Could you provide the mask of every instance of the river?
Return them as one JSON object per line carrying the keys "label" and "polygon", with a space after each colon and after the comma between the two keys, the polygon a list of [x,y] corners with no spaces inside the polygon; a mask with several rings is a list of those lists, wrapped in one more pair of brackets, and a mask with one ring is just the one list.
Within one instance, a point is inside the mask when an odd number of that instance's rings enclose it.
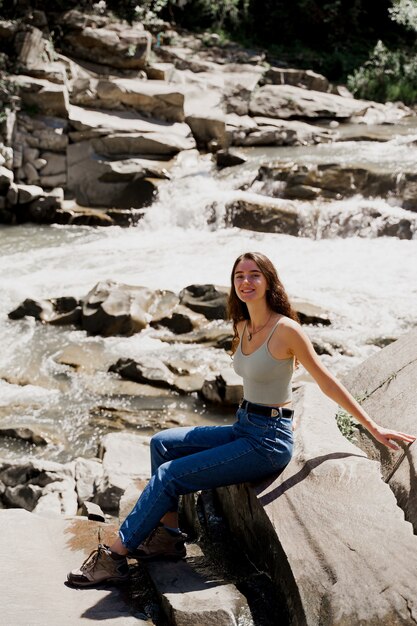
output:
{"label": "river", "polygon": [[[319,305],[327,311],[332,322],[331,326],[310,329],[312,338],[342,347],[339,353],[321,357],[333,372],[341,374],[417,324],[417,241],[375,236],[371,227],[361,231],[360,216],[364,206],[371,206],[395,217],[406,212],[386,200],[355,197],[345,201],[322,203],[318,208],[327,224],[340,212],[352,214],[352,232],[345,238],[308,232],[299,237],[226,228],[224,224],[224,204],[235,195],[236,180],[267,158],[276,157],[308,162],[365,162],[400,169],[417,169],[416,129],[411,125],[392,132],[392,139],[386,142],[341,142],[312,147],[246,149],[250,161],[245,166],[217,174],[209,156],[192,151],[181,154],[169,180],[161,185],[159,197],[138,225],[132,228],[24,225],[0,228],[0,281],[1,285],[0,324],[2,347],[0,354],[0,419],[2,425],[40,425],[55,438],[55,443],[43,449],[29,446],[7,438],[0,440],[0,455],[11,459],[29,453],[62,461],[81,455],[95,455],[98,440],[106,428],[90,422],[89,416],[94,407],[104,405],[122,408],[184,413],[186,423],[221,423],[231,419],[231,414],[202,404],[196,397],[141,398],[112,395],[107,366],[119,357],[177,350],[185,359],[192,355],[193,346],[173,347],[159,341],[154,331],[148,330],[130,338],[109,338],[87,337],[83,331],[41,325],[30,317],[19,322],[9,320],[6,314],[27,297],[37,299],[67,295],[82,296],[102,279],[177,291],[192,283],[211,283],[228,286],[230,269],[236,256],[247,250],[262,251],[273,260],[290,295]],[[100,356],[103,366],[100,371],[83,375],[58,362],[57,356],[67,346],[83,347]],[[218,358],[215,349],[207,349],[205,358],[209,361]],[[143,431],[152,432],[151,422]]]}

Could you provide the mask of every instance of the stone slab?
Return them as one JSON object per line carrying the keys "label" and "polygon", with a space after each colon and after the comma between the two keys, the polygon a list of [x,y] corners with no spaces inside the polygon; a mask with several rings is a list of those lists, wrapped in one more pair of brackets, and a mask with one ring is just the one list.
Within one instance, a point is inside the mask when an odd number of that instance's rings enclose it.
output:
{"label": "stone slab", "polygon": [[174,563],[160,561],[147,564],[148,570],[162,601],[163,608],[171,623],[177,626],[235,626],[239,624],[249,624],[253,623],[250,616],[245,597],[237,590],[235,586],[220,579],[209,572],[198,571],[185,561],[181,561]]}
{"label": "stone slab", "polygon": [[[1,561],[0,566],[1,624],[17,626],[73,626],[84,624],[103,623],[104,619],[114,626],[139,626],[143,624],[150,626],[150,621],[145,622],[129,603],[129,594],[121,588],[112,587],[77,590],[65,585],[68,571],[77,567],[97,545],[97,534],[98,524],[81,518],[72,520],[58,519],[49,519],[18,509],[0,510],[0,520],[2,531],[0,535],[0,547]],[[115,529],[109,525],[101,525],[103,529],[103,540],[109,541]]]}

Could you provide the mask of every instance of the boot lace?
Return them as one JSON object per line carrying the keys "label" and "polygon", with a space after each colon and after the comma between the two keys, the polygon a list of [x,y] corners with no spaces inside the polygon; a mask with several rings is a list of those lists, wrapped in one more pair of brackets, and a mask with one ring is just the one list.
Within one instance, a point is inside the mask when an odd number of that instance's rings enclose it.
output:
{"label": "boot lace", "polygon": [[97,549],[93,550],[90,554],[84,561],[81,566],[80,570],[84,572],[88,572],[93,571],[101,554],[106,548],[103,544],[99,544]]}

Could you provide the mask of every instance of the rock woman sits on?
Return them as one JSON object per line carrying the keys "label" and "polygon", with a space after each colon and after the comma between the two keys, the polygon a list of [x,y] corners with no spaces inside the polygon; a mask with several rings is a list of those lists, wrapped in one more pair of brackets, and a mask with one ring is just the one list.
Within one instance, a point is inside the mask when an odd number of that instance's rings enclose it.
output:
{"label": "rock woman sits on", "polygon": [[323,392],[356,418],[377,441],[394,450],[399,449],[394,441],[413,442],[415,436],[383,428],[374,422],[337,379],[325,368],[298,322],[283,286],[271,261],[261,253],[245,253],[237,258],[233,266],[228,307],[234,330],[234,369],[243,377],[244,399],[240,402],[234,425],[185,427],[164,430],[151,438],[151,479],[131,512],[120,527],[119,536],[110,547],[100,544],[80,568],[68,573],[68,581],[72,586],[85,587],[107,582],[120,583],[129,577],[126,555],[144,559],[163,557],[177,559],[185,556],[184,536],[178,528],[178,500],[180,495],[211,488],[261,479],[281,471],[290,461],[293,448],[293,411],[291,407],[291,382],[295,362],[300,362],[317,382]]}

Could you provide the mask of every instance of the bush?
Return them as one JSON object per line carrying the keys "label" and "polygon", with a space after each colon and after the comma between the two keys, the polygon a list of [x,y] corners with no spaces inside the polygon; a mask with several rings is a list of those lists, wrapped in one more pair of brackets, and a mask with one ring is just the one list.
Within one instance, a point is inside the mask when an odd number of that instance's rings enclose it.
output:
{"label": "bush", "polygon": [[405,104],[414,104],[417,100],[417,54],[400,49],[391,51],[386,47],[382,41],[378,41],[368,60],[364,65],[353,72],[348,78],[348,87],[357,97],[374,100],[381,102],[402,100]]}

